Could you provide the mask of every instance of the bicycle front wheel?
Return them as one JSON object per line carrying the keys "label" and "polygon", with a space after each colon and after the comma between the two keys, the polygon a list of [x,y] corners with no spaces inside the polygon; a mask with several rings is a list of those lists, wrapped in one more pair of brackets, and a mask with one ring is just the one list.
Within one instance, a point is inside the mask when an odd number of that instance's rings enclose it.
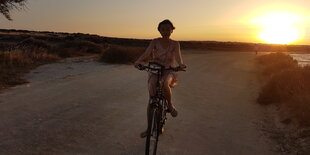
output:
{"label": "bicycle front wheel", "polygon": [[147,135],[146,142],[146,147],[145,154],[148,155],[156,155],[158,140],[160,132],[159,133],[160,121],[159,114],[157,110],[155,108],[151,107],[150,114],[151,117],[149,118],[148,123]]}

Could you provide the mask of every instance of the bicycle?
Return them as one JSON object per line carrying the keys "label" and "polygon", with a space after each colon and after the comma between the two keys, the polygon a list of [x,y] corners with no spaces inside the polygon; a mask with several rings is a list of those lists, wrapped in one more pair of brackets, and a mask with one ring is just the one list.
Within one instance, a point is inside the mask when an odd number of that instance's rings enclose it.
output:
{"label": "bicycle", "polygon": [[151,154],[156,155],[157,147],[158,142],[160,133],[161,134],[163,134],[164,130],[164,126],[166,122],[167,118],[166,115],[168,108],[168,104],[162,92],[162,81],[161,79],[164,71],[169,70],[177,72],[180,71],[185,71],[185,70],[179,67],[173,68],[175,67],[171,67],[167,69],[162,65],[155,62],[150,62],[148,66],[138,65],[138,69],[141,70],[145,70],[149,72],[157,74],[156,91],[156,92],[155,96],[151,97],[149,100],[150,107],[148,120],[148,124],[146,141],[146,145],[145,154],[147,155]]}

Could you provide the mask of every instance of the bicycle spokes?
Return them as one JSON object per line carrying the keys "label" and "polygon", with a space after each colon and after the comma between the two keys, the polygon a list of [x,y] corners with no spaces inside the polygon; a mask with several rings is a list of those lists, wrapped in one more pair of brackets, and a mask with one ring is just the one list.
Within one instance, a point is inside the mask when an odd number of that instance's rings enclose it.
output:
{"label": "bicycle spokes", "polygon": [[148,155],[151,154],[155,155],[156,154],[159,137],[159,135],[164,133],[164,129],[163,127],[165,123],[167,118],[166,117],[167,102],[161,97],[154,97],[150,99],[150,107],[148,125],[148,132],[146,140],[146,152],[144,152]]}

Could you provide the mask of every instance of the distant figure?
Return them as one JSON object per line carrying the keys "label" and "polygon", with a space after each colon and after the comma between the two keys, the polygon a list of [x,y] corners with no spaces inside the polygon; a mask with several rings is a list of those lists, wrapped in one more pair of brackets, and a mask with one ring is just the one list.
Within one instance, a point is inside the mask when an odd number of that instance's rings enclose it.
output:
{"label": "distant figure", "polygon": [[[156,62],[166,67],[167,68],[172,67],[176,67],[178,66],[182,68],[186,68],[186,66],[183,62],[181,54],[179,42],[174,40],[170,39],[170,36],[175,28],[172,23],[172,22],[168,20],[163,20],[165,21],[160,22],[157,28],[160,33],[162,37],[153,39],[148,46],[146,50],[139,58],[134,64],[137,69],[140,64],[146,64],[149,62]],[[164,95],[168,102],[168,110],[174,118],[178,115],[177,111],[171,102],[171,90],[177,83],[177,73],[169,71],[163,74],[163,91]],[[155,95],[156,91],[156,85],[157,75],[153,73],[149,73],[148,77],[148,81],[149,95],[151,97]],[[140,134],[141,138],[146,137],[147,135],[147,131],[145,131]],[[149,112],[149,104],[147,109]]]}
{"label": "distant figure", "polygon": [[254,45],[254,49],[256,56],[258,54],[259,48],[258,44],[256,44]]}

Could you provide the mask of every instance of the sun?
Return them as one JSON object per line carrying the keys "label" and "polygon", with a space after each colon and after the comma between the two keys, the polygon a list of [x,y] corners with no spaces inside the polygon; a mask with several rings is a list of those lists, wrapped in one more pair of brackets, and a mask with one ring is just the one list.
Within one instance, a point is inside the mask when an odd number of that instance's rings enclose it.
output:
{"label": "sun", "polygon": [[284,12],[275,12],[271,13],[268,13],[259,17],[255,19],[255,21],[261,28],[261,29],[257,37],[261,40],[267,43],[278,44],[288,44],[293,43],[301,39],[302,33],[300,28],[298,24],[301,19],[301,17],[296,14],[292,13]]}

